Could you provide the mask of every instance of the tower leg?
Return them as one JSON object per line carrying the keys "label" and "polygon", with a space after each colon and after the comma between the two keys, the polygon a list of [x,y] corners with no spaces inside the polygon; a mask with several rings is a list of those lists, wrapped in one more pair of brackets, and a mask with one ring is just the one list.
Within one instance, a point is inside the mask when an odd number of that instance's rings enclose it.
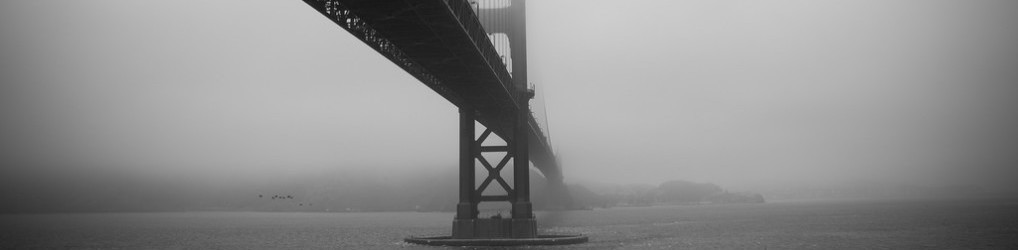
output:
{"label": "tower leg", "polygon": [[512,238],[534,238],[537,236],[536,223],[533,212],[529,189],[530,185],[529,177],[530,173],[529,168],[528,136],[529,132],[526,122],[526,118],[529,114],[527,109],[522,109],[519,113],[516,126],[513,137],[514,163],[513,173],[514,177],[514,190],[511,202],[512,204],[512,229],[510,233]]}
{"label": "tower leg", "polygon": [[477,207],[478,202],[475,198],[475,169],[474,158],[475,152],[474,142],[475,125],[474,110],[469,108],[460,108],[459,163],[459,201],[457,205],[457,212],[454,220],[453,227],[452,237],[463,239],[475,237],[475,233],[474,222],[477,217],[478,212]]}
{"label": "tower leg", "polygon": [[513,61],[513,83],[519,108],[516,112],[514,131],[512,135],[514,158],[514,194],[512,198],[512,219],[533,219],[532,206],[530,200],[529,183],[529,135],[530,131],[529,124],[530,113],[527,76],[526,53],[525,2],[521,0],[511,1],[509,8],[513,16],[512,31],[509,35],[510,44]]}
{"label": "tower leg", "polygon": [[513,135],[514,165],[514,191],[512,199],[512,224],[511,237],[516,238],[537,238],[536,224],[530,199],[529,165],[530,165],[528,140],[530,131],[528,122],[530,118],[530,112],[529,101],[531,97],[529,93],[527,75],[526,40],[526,29],[525,0],[514,0],[510,6],[510,12],[513,17],[512,30],[509,35],[513,64],[513,83],[516,88],[519,107],[516,116],[516,122]]}

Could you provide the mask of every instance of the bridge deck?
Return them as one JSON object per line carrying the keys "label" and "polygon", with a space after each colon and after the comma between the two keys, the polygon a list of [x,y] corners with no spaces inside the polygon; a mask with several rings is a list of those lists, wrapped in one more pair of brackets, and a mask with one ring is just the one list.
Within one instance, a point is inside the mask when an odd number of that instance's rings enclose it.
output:
{"label": "bridge deck", "polygon": [[[471,107],[477,110],[477,120],[503,138],[512,138],[515,113],[518,108],[512,78],[468,2],[464,0],[415,0],[393,1],[361,0],[303,0],[309,5],[358,38],[458,107]],[[529,130],[529,150],[532,163],[551,181],[561,181],[561,170],[554,159],[549,142],[531,114],[528,118]]]}

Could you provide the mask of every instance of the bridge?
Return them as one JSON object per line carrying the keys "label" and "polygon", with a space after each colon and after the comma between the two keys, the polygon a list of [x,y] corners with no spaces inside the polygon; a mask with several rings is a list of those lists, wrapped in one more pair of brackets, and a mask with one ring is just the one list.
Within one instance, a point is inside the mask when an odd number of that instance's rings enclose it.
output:
{"label": "bridge", "polygon": [[[528,87],[527,72],[525,1],[521,0],[303,0],[311,7],[382,55],[456,106],[460,111],[459,166],[459,199],[451,239],[504,238],[538,238],[529,189],[529,167],[531,162],[548,181],[550,187],[563,190],[562,174],[546,133],[541,128],[531,112],[529,102],[534,96],[534,90]],[[478,218],[478,202],[509,201],[512,205],[511,218]],[[500,173],[511,159],[513,163],[513,185],[509,185]],[[475,180],[475,162],[480,162],[488,176],[478,185]],[[506,195],[483,195],[486,189],[496,184],[506,191]],[[493,135],[500,137],[507,145],[490,146],[482,144]],[[504,152],[505,157],[491,162],[483,156],[484,152]],[[485,127],[479,137],[475,137],[475,121]]]}

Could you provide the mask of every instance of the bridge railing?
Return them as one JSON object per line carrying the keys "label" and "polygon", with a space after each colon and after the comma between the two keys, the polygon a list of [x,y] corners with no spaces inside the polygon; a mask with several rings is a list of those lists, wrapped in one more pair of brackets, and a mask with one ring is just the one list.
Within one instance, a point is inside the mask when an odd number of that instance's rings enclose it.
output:
{"label": "bridge railing", "polygon": [[514,90],[510,69],[507,64],[508,53],[504,56],[499,54],[495,44],[484,27],[481,22],[481,17],[478,12],[476,4],[472,4],[470,0],[445,0],[451,11],[461,23],[469,37],[473,40],[490,68],[495,72],[501,83],[508,91],[510,96],[515,100],[517,94]]}
{"label": "bridge railing", "polygon": [[530,113],[528,124],[533,130],[538,132],[539,139],[540,139],[542,143],[551,149],[550,139],[549,139],[547,131],[543,128],[537,120],[534,115],[534,113]]}

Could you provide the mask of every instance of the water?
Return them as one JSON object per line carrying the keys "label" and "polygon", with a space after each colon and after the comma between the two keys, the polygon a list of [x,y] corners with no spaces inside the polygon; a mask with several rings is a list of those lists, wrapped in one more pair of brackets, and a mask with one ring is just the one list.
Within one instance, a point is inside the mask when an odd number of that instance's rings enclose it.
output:
{"label": "water", "polygon": [[[579,245],[548,247],[554,248],[641,249],[763,249],[767,248],[786,249],[814,248],[819,249],[915,249],[1018,249],[1018,199],[984,199],[964,201],[951,200],[782,202],[777,203],[617,208],[586,211],[538,212],[539,227],[546,233],[581,233],[589,235],[591,242]],[[175,213],[42,214],[38,215],[0,215],[0,249],[54,248],[191,249],[294,249],[350,249],[437,248],[405,244],[400,240],[409,235],[440,235],[449,234],[453,213],[301,213],[225,212],[180,212]]]}

